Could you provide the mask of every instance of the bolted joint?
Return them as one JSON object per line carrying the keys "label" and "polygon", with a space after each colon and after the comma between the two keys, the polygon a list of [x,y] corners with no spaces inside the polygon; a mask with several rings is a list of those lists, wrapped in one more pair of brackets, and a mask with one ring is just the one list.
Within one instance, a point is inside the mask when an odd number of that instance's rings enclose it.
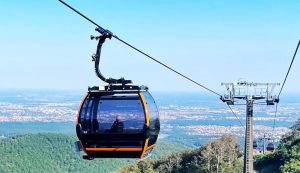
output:
{"label": "bolted joint", "polygon": [[94,54],[90,57],[92,57],[92,61],[96,61],[97,56],[98,58],[97,54]]}
{"label": "bolted joint", "polygon": [[91,40],[95,40],[93,39],[97,40],[101,37],[99,36],[95,36],[91,35],[90,38]]}

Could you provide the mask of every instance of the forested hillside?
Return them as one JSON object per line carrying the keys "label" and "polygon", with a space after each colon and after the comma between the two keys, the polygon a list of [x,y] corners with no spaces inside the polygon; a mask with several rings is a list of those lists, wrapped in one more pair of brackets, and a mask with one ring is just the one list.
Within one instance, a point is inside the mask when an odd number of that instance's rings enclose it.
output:
{"label": "forested hillside", "polygon": [[[83,160],[80,153],[77,153],[74,148],[74,142],[78,139],[74,136],[49,133],[43,133],[39,134],[32,134],[0,139],[0,172],[6,173],[15,172],[77,172],[84,173],[103,172],[140,173],[145,172],[149,173],[166,172],[178,173],[185,172],[198,172],[202,173],[215,172],[237,173],[242,171],[243,156],[237,143],[236,137],[232,135],[225,135],[218,139],[210,142],[199,148],[193,149],[189,149],[181,145],[160,141],[152,154],[149,158],[143,160],[125,159],[96,159],[91,161]],[[261,173],[271,172],[286,173],[300,172],[300,119],[296,124],[291,127],[291,131],[284,136],[275,152],[270,154],[256,156],[254,165],[256,170]]]}
{"label": "forested hillside", "polygon": [[[128,164],[137,161],[133,159],[96,159],[91,161],[83,160],[80,154],[75,151],[73,142],[77,140],[75,136],[59,134],[44,133],[42,134],[32,134],[0,139],[0,173],[21,172],[30,172],[34,173],[49,172],[57,172],[61,173],[68,172],[88,173],[109,172],[113,171]],[[187,148],[177,144],[165,142],[160,142],[153,152],[152,157],[158,158],[166,154],[182,150]]]}
{"label": "forested hillside", "polygon": [[294,124],[291,128],[291,132],[288,133],[282,138],[280,143],[276,151],[273,153],[265,155],[260,155],[256,156],[254,165],[257,170],[262,173],[272,172],[274,173],[278,172],[279,173],[299,173],[300,171],[300,120],[299,118],[295,125]]}
{"label": "forested hillside", "polygon": [[219,139],[209,142],[202,147],[196,149],[192,149],[186,150],[182,152],[174,153],[162,159],[154,160],[143,160],[128,166],[117,171],[124,173],[161,173],[192,173],[196,172],[203,173],[219,172],[230,173],[238,173],[242,172],[242,155],[238,146],[236,137],[232,135],[224,135]]}

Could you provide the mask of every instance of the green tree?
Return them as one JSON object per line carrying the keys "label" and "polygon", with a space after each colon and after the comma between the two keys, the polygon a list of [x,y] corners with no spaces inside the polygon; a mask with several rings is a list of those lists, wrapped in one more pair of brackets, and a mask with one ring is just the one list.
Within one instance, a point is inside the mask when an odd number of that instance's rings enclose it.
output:
{"label": "green tree", "polygon": [[[8,173],[12,172],[17,173],[29,172],[33,173],[48,172],[55,172],[66,173],[70,172],[74,173],[78,172],[82,173],[89,172],[89,173],[110,172],[114,171],[136,161],[133,159],[97,159],[90,161],[82,159],[82,154],[75,151],[74,142],[78,139],[74,136],[65,135],[61,134],[44,133],[40,134],[31,134],[0,139],[0,173]],[[158,158],[168,153],[181,150],[185,148],[180,145],[166,142],[160,142],[154,150],[153,155]],[[127,172],[144,172],[153,173],[153,170],[151,166],[147,166],[148,162],[142,166],[140,164],[141,169],[137,166],[129,168]]]}
{"label": "green tree", "polygon": [[280,171],[283,173],[299,173],[300,171],[300,161],[295,159],[292,159],[290,160],[283,165],[281,166]]}
{"label": "green tree", "polygon": [[219,139],[209,142],[205,145],[197,149],[191,149],[177,153],[173,153],[161,159],[157,160],[144,160],[126,167],[127,168],[118,170],[122,173],[127,173],[131,172],[140,173],[148,172],[173,173],[195,173],[193,172],[205,173],[216,172],[220,173],[224,172],[229,173],[237,173],[242,172],[242,168],[241,159],[242,155],[237,144],[237,138],[232,135],[224,135]]}
{"label": "green tree", "polygon": [[256,169],[260,172],[268,171],[269,172],[273,172],[296,173],[300,172],[300,119],[298,119],[295,124],[291,127],[291,131],[287,133],[283,136],[279,145],[276,151],[273,153],[265,155],[256,156],[254,164],[255,168]]}

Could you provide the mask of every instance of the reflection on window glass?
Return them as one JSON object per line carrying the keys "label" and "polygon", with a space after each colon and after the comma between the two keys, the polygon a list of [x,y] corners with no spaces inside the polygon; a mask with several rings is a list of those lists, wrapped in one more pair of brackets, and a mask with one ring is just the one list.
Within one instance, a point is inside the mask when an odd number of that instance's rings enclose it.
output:
{"label": "reflection on window glass", "polygon": [[124,129],[143,129],[144,123],[145,121],[143,108],[140,100],[101,100],[99,105],[98,110],[97,118],[100,124],[100,129],[111,129],[114,123],[117,122],[123,122],[124,126]]}
{"label": "reflection on window glass", "polygon": [[80,113],[80,118],[83,130],[87,128],[94,132],[113,132],[117,133],[126,132],[142,132],[145,122],[144,112],[142,104],[137,94],[131,94],[129,95],[107,96],[103,96],[91,97],[85,101],[85,102]]}
{"label": "reflection on window glass", "polygon": [[159,113],[155,102],[153,98],[150,94],[149,92],[143,92],[144,96],[146,100],[149,114],[150,118],[149,136],[149,141],[148,146],[150,146],[154,144],[156,142],[160,129]]}
{"label": "reflection on window glass", "polygon": [[146,151],[144,155],[144,157],[147,157],[152,151],[152,149],[150,149]]}
{"label": "reflection on window glass", "polygon": [[93,109],[92,109],[93,107],[92,106],[94,102],[95,98],[94,96],[90,97],[89,97],[85,100],[80,113],[80,122],[82,126],[82,129],[85,131],[90,131],[91,129],[91,117]]}

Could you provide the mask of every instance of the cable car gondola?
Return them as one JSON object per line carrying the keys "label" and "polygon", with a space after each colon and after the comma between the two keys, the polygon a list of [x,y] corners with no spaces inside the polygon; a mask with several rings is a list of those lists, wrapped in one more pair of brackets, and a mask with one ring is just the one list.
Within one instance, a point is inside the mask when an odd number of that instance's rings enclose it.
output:
{"label": "cable car gondola", "polygon": [[256,149],[258,146],[257,141],[253,141],[253,149]]}
{"label": "cable car gondola", "polygon": [[266,150],[272,152],[275,150],[275,145],[274,144],[270,142],[270,143],[267,144]]}
{"label": "cable car gondola", "polygon": [[159,114],[156,104],[147,87],[134,85],[130,85],[131,81],[123,78],[117,79],[106,79],[100,72],[99,67],[101,48],[106,38],[111,38],[111,33],[108,31],[98,37],[91,37],[91,39],[99,40],[96,53],[93,57],[96,73],[99,78],[109,84],[102,88],[98,87],[93,87],[89,88],[87,93],[82,102],[78,111],[76,130],[79,141],[77,143],[87,155],[83,156],[84,159],[103,158],[142,158],[149,154],[155,146],[156,140],[157,140],[160,128]]}

